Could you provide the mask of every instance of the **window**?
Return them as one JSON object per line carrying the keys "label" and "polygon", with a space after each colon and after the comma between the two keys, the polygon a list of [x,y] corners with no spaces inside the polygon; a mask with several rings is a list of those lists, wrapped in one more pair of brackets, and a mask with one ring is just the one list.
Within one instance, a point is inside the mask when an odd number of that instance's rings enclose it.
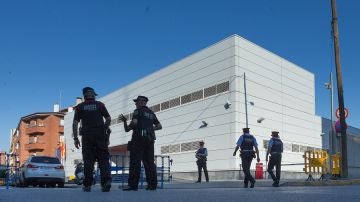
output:
{"label": "window", "polygon": [[60,162],[58,158],[52,157],[42,157],[38,156],[40,157],[33,157],[31,160],[31,162],[36,163],[40,163],[55,164],[60,164]]}
{"label": "window", "polygon": [[60,119],[60,126],[64,126],[64,119]]}

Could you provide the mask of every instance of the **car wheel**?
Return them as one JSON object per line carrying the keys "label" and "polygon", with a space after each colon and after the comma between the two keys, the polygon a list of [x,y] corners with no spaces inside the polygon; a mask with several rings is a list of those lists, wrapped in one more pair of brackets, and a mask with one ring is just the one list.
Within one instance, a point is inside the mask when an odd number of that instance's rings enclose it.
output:
{"label": "car wheel", "polygon": [[62,183],[58,183],[58,187],[60,188],[64,188],[64,182],[60,182]]}

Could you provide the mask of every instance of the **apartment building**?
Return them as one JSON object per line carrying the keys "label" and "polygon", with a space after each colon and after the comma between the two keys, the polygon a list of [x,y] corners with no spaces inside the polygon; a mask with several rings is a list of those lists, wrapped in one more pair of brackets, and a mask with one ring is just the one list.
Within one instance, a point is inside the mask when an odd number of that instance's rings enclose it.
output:
{"label": "apartment building", "polygon": [[10,164],[16,166],[23,164],[30,155],[59,156],[59,149],[62,145],[64,132],[64,112],[38,112],[25,116],[21,118],[16,129],[12,130],[10,141],[10,153],[14,154]]}

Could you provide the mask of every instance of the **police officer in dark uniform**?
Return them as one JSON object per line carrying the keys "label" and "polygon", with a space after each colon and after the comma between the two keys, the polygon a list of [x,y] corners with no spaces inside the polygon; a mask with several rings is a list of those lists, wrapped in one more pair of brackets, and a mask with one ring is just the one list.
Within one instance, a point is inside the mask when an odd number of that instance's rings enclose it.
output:
{"label": "police officer in dark uniform", "polygon": [[[111,182],[109,158],[109,153],[108,148],[110,131],[109,127],[111,118],[105,106],[102,102],[94,100],[97,95],[92,87],[85,87],[83,90],[84,102],[79,104],[75,107],[75,111],[73,123],[73,135],[75,147],[79,150],[80,144],[78,137],[78,126],[81,121],[81,128],[80,133],[82,137],[82,151],[84,166],[84,172],[85,178],[83,184],[83,191],[90,192],[93,179],[93,171],[95,162],[97,159],[101,175],[101,184],[103,192],[109,192],[111,187]],[[105,123],[103,122],[105,117]]]}
{"label": "police officer in dark uniform", "polygon": [[201,177],[202,173],[201,171],[203,168],[205,174],[206,182],[209,182],[209,180],[207,168],[207,164],[206,164],[208,153],[207,148],[204,148],[204,141],[200,141],[199,144],[200,148],[196,151],[195,157],[197,158],[196,164],[197,162],[198,170],[198,180],[195,182],[200,183],[201,181]]}
{"label": "police officer in dark uniform", "polygon": [[[279,187],[280,176],[281,170],[281,163],[283,148],[283,144],[278,134],[280,133],[277,131],[272,131],[272,138],[270,139],[266,155],[266,163],[268,160],[268,155],[271,154],[270,159],[267,170],[272,178],[274,182],[273,181],[273,186],[275,187]],[[276,167],[276,177],[273,172],[274,166]]]}
{"label": "police officer in dark uniform", "polygon": [[[236,153],[239,148],[241,149],[240,154],[240,155],[242,162],[242,168],[245,176],[244,183],[244,188],[248,188],[248,184],[249,180],[251,184],[249,188],[254,188],[255,181],[253,177],[250,172],[250,168],[252,160],[252,159],[256,157],[255,152],[257,156],[257,162],[261,161],[260,160],[259,156],[258,145],[255,137],[249,133],[249,128],[243,128],[243,135],[241,135],[237,142],[237,145],[233,154],[233,156],[236,156]],[[255,151],[252,149],[255,148]]]}
{"label": "police officer in dark uniform", "polygon": [[129,143],[128,148],[130,152],[130,165],[129,172],[128,187],[123,189],[125,191],[136,191],[138,188],[138,184],[140,175],[141,167],[141,161],[142,159],[145,170],[147,182],[148,185],[147,190],[156,190],[157,186],[157,175],[156,166],[154,162],[154,143],[156,139],[155,134],[155,130],[159,130],[163,128],[162,127],[156,116],[153,111],[149,109],[146,105],[148,101],[148,98],[144,96],[138,96],[134,101],[137,109],[133,112],[133,116],[131,121],[129,125],[127,123],[127,119],[121,114],[118,118],[124,122],[124,128],[126,132],[133,130],[131,141]]}

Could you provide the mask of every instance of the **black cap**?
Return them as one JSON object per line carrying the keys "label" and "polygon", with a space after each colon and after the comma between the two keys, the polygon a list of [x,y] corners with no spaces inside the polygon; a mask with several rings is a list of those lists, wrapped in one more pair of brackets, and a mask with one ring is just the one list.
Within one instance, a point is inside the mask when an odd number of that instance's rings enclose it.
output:
{"label": "black cap", "polygon": [[243,132],[245,133],[249,133],[250,128],[243,128]]}
{"label": "black cap", "polygon": [[87,92],[93,92],[96,97],[97,95],[93,88],[89,87],[84,87],[82,90],[84,96]]}
{"label": "black cap", "polygon": [[280,133],[277,131],[272,131],[271,134],[272,132],[271,136],[276,137],[280,136],[278,134]]}
{"label": "black cap", "polygon": [[139,95],[136,99],[133,99],[134,102],[136,102],[140,100],[144,100],[144,101],[148,102],[148,98],[144,96]]}

